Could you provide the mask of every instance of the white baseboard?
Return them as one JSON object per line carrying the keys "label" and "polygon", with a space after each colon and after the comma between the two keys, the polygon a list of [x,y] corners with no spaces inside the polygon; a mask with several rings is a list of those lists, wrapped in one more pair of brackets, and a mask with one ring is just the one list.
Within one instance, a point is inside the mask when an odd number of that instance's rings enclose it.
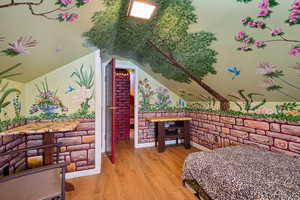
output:
{"label": "white baseboard", "polygon": [[[138,144],[134,147],[137,148],[141,148],[154,147],[155,145],[155,143],[153,142],[151,143],[144,143]],[[174,140],[170,140],[172,141],[166,141],[166,145],[176,144],[176,141]]]}
{"label": "white baseboard", "polygon": [[191,142],[191,146],[192,146],[200,150],[205,151],[209,151],[211,150],[207,148],[194,142]]}
{"label": "white baseboard", "polygon": [[66,179],[79,178],[77,177],[88,176],[98,174],[101,172],[100,169],[89,169],[91,170],[86,170],[74,172],[66,173]]}
{"label": "white baseboard", "polygon": [[[152,143],[148,143],[138,144],[134,147],[136,148],[141,148],[154,147],[155,145],[155,144],[153,141]],[[211,150],[203,146],[191,141],[191,146],[192,146],[200,150],[205,151],[209,151]],[[175,144],[176,144],[176,141],[174,140],[170,140],[172,141],[166,141],[166,145]]]}

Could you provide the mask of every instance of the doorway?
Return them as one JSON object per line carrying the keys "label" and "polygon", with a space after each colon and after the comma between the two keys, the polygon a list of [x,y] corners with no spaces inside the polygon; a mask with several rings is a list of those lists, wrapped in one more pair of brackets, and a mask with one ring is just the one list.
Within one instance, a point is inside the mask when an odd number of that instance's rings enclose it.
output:
{"label": "doorway", "polygon": [[[137,77],[138,73],[136,66],[130,66],[121,64],[118,61],[114,60],[114,65],[115,69],[111,70],[112,66],[112,61],[106,65],[102,69],[102,73],[104,77],[105,83],[102,90],[104,93],[102,97],[103,101],[102,108],[102,125],[104,126],[102,138],[102,152],[106,152],[109,156],[113,152],[117,155],[117,146],[125,142],[128,147],[132,148],[136,148],[138,145],[138,83]],[[118,156],[116,155],[110,156],[110,158]]]}
{"label": "doorway", "polygon": [[[116,91],[115,95],[116,103],[116,139],[117,143],[123,141],[129,142],[134,140],[134,112],[135,82],[135,78],[134,74],[135,74],[134,70],[130,69],[124,69],[117,68],[115,77],[116,85]],[[134,143],[132,141],[132,146]]]}

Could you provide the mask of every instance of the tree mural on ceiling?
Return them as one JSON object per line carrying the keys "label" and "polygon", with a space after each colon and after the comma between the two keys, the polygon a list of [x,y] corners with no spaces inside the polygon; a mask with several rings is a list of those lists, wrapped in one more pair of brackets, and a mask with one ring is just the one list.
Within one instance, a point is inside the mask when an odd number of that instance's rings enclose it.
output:
{"label": "tree mural on ceiling", "polygon": [[38,8],[44,5],[46,1],[44,0],[40,0],[35,2],[29,1],[22,1],[18,2],[14,0],[10,0],[10,2],[8,3],[0,4],[0,8],[14,7],[17,6],[23,6],[27,7],[30,12],[33,16],[38,16],[43,17],[49,20],[57,20],[61,22],[65,21],[68,22],[72,22],[77,20],[79,16],[77,13],[72,13],[66,12],[76,8],[78,8],[83,6],[90,2],[92,0],[53,0],[53,5],[57,6],[56,7],[52,9],[48,9],[47,11],[40,12],[36,11],[37,9]]}
{"label": "tree mural on ceiling", "polygon": [[[270,18],[273,12],[272,9],[280,4],[275,0],[260,0],[258,7],[260,9],[256,15],[257,19],[254,17],[249,16],[241,19],[241,24],[246,27],[260,30],[261,31],[269,31],[271,39],[265,40],[258,40],[253,37],[249,35],[244,31],[238,32],[235,36],[235,40],[243,44],[238,50],[247,52],[248,51],[252,51],[254,47],[260,48],[264,48],[268,45],[275,42],[284,42],[288,44],[292,44],[288,54],[292,56],[300,56],[300,39],[292,39],[287,36],[282,28],[278,27],[273,28],[268,25],[265,21],[265,19]],[[300,24],[300,0],[294,0],[289,11],[290,11],[288,18],[285,22],[291,26],[298,25]],[[246,3],[253,1],[251,0],[236,0],[238,1]]]}
{"label": "tree mural on ceiling", "polygon": [[229,110],[229,101],[224,97],[203,82],[202,78],[209,74],[217,74],[213,66],[217,61],[217,52],[210,47],[212,43],[217,40],[213,33],[201,31],[202,32],[189,33],[188,29],[191,24],[197,23],[197,18],[190,0],[152,0],[160,6],[155,17],[148,21],[126,17],[129,3],[129,0],[102,0],[106,6],[105,10],[97,12],[92,19],[94,25],[90,31],[85,34],[90,41],[100,48],[106,50],[108,54],[132,58],[144,65],[149,64],[154,72],[162,75],[166,78],[182,82],[190,82],[193,80],[206,90],[213,96],[221,102],[221,110]]}

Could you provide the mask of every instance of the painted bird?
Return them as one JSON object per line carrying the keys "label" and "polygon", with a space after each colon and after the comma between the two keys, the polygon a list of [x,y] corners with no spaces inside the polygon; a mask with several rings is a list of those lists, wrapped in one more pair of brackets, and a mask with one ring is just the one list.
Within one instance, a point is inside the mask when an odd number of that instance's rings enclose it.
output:
{"label": "painted bird", "polygon": [[68,94],[76,90],[76,89],[71,86],[70,85],[65,93],[66,94]]}
{"label": "painted bird", "polygon": [[240,70],[239,70],[235,67],[229,67],[228,66],[227,71],[234,74],[234,76],[232,77],[232,81],[233,80],[238,76],[241,74]]}

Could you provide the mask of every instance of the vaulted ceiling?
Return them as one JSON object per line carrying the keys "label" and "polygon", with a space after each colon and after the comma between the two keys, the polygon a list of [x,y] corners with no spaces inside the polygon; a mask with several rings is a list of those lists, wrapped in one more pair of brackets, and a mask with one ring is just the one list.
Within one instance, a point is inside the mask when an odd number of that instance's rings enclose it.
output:
{"label": "vaulted ceiling", "polygon": [[[204,78],[205,82],[217,91],[226,96],[241,89],[251,92],[263,93],[269,101],[288,101],[293,99],[277,92],[267,92],[262,86],[263,77],[257,73],[257,67],[260,63],[265,62],[272,63],[285,73],[283,78],[296,86],[300,85],[299,73],[290,67],[299,62],[299,56],[291,56],[287,53],[291,48],[291,44],[287,44],[282,42],[273,43],[264,49],[256,49],[250,52],[246,52],[236,51],[240,44],[234,41],[234,35],[239,31],[243,30],[260,40],[270,40],[270,31],[260,31],[241,26],[240,22],[241,18],[249,16],[255,16],[258,11],[257,6],[260,0],[254,0],[247,4],[240,3],[235,0],[192,0],[198,19],[198,23],[190,27],[190,32],[205,30],[216,34],[218,41],[214,42],[212,47],[218,52],[218,62],[214,66],[217,72],[217,75],[209,75]],[[91,18],[94,12],[105,8],[104,7],[101,0],[94,0],[79,8],[73,8],[71,12],[75,12],[79,14],[79,20],[72,22],[60,22],[56,20],[49,20],[42,16],[33,16],[27,6],[14,6],[3,8],[1,6],[11,2],[10,0],[0,1],[0,20],[1,29],[0,36],[6,38],[0,44],[0,50],[7,48],[9,42],[15,41],[21,36],[30,36],[38,42],[35,48],[31,48],[29,55],[14,56],[1,56],[0,65],[1,69],[21,62],[22,64],[19,70],[23,75],[13,78],[18,81],[26,82],[74,60],[89,53],[95,49],[85,42],[85,40],[81,35],[92,27]],[[280,27],[284,30],[286,37],[293,39],[299,39],[300,26],[289,27],[284,21],[288,16],[290,7],[292,0],[278,0],[281,5],[274,8],[272,18],[265,20],[271,28]],[[181,83],[167,79],[153,72],[150,67],[143,66],[145,70],[173,91],[180,95],[182,90],[186,91],[189,99],[194,101],[201,100],[201,94],[207,95],[202,88],[193,82],[191,84]],[[275,79],[283,86],[284,93],[300,99],[299,90]],[[36,12],[45,12],[57,8],[52,1],[44,1],[40,6],[36,6]],[[240,75],[236,76],[227,70],[230,67],[235,67],[240,71]],[[49,16],[57,16],[58,12]],[[40,0],[31,0],[34,2],[40,2]],[[21,0],[15,2],[25,2]]]}
{"label": "vaulted ceiling", "polygon": [[[3,68],[11,66],[17,63],[22,63],[21,67],[17,70],[23,74],[12,78],[18,81],[25,82],[29,81],[72,61],[86,55],[95,49],[89,48],[89,44],[85,44],[85,40],[82,36],[82,34],[90,29],[91,25],[91,17],[93,16],[94,12],[103,9],[102,1],[96,0],[92,1],[81,7],[72,9],[67,12],[72,13],[77,13],[79,16],[78,20],[71,22],[60,22],[57,20],[46,19],[45,17],[41,16],[32,15],[27,5],[12,6],[1,9],[1,5],[9,4],[11,0],[2,0],[0,3],[0,23],[1,27],[0,36],[5,38],[4,41],[0,42],[0,51],[8,47],[8,43],[15,41],[20,37],[28,37],[32,36],[32,39],[37,41],[36,47],[30,49],[29,55],[9,56],[1,56],[0,64],[0,68]],[[34,7],[36,13],[52,11],[58,7],[55,4],[56,0],[46,0],[40,5]],[[26,2],[40,2],[40,0],[34,0],[28,1],[20,0],[16,0],[15,3]],[[59,11],[48,14],[49,17],[55,17],[62,12]]]}

